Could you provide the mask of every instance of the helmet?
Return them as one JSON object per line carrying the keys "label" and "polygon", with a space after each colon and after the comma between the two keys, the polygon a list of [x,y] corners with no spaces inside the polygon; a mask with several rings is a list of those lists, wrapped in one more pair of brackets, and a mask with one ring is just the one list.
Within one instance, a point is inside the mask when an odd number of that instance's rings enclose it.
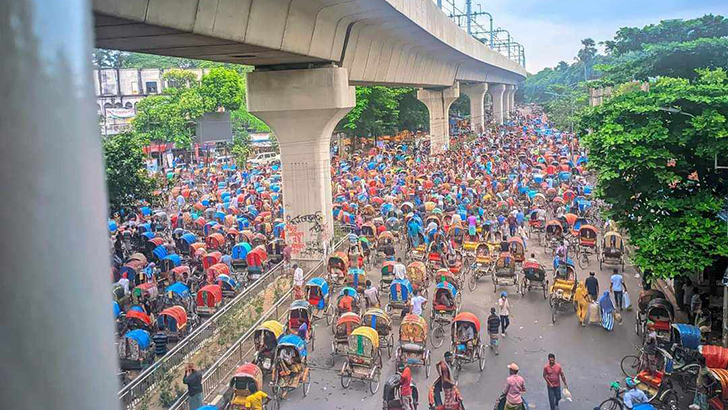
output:
{"label": "helmet", "polygon": [[628,376],[625,380],[625,383],[628,388],[633,388],[639,384],[639,380],[629,377]]}
{"label": "helmet", "polygon": [[507,292],[503,291],[501,294],[501,297],[507,297]]}

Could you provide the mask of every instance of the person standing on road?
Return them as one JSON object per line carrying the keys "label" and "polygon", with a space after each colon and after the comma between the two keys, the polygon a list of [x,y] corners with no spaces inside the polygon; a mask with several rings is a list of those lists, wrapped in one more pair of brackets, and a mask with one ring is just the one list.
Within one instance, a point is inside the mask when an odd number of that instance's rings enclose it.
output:
{"label": "person standing on road", "polygon": [[627,289],[622,276],[616,267],[613,271],[613,274],[610,279],[610,291],[613,291],[616,307],[621,312],[624,305],[623,304],[623,294]]}
{"label": "person standing on road", "polygon": [[510,324],[510,311],[511,307],[509,302],[507,298],[507,292],[502,292],[499,300],[498,301],[498,314],[499,314],[503,337],[507,336],[507,329]]}
{"label": "person standing on road", "polygon": [[155,347],[155,353],[156,357],[161,357],[167,354],[167,349],[168,337],[166,334],[162,325],[158,325],[158,332],[153,336],[153,340]]}
{"label": "person standing on road", "polygon": [[491,307],[490,315],[487,319],[487,325],[488,333],[490,337],[490,346],[494,351],[495,355],[499,355],[498,347],[498,343],[500,324],[500,317],[496,313],[496,309]]}
{"label": "person standing on road", "polygon": [[294,298],[298,300],[303,298],[303,290],[304,274],[303,269],[296,264],[293,265],[294,272],[293,276]]}
{"label": "person standing on road", "polygon": [[555,355],[551,352],[548,356],[548,362],[543,369],[543,377],[547,385],[548,398],[550,407],[550,410],[559,410],[559,402],[561,399],[561,388],[560,383],[563,381],[565,388],[568,389],[568,385],[564,374],[561,365],[555,361]]}
{"label": "person standing on road", "polygon": [[411,301],[411,313],[418,316],[422,316],[423,309],[427,302],[427,299],[420,295],[419,289],[414,289],[414,296]]}
{"label": "person standing on road", "polygon": [[504,410],[521,410],[523,407],[523,401],[522,394],[526,392],[525,381],[523,377],[518,374],[519,368],[516,363],[512,363],[507,366],[510,374],[506,381],[506,385],[503,393],[506,397],[506,402]]}
{"label": "person standing on road", "polygon": [[400,378],[400,400],[403,410],[413,410],[413,402],[411,382],[411,371],[409,366],[405,366],[401,373]]}
{"label": "person standing on road", "polygon": [[690,301],[690,324],[694,324],[698,313],[702,308],[702,301],[700,293],[698,287],[693,287],[693,294]]}
{"label": "person standing on road", "polygon": [[202,373],[196,370],[193,363],[189,363],[184,374],[183,383],[187,385],[188,389],[188,402],[190,410],[196,410],[203,406]]}
{"label": "person standing on road", "polygon": [[406,268],[404,264],[402,264],[402,262],[401,258],[398,258],[393,268],[393,271],[395,279],[402,280],[406,279]]}
{"label": "person standing on road", "polygon": [[589,277],[585,281],[585,286],[590,297],[592,301],[596,301],[598,296],[599,290],[599,285],[598,280],[595,276],[595,272],[589,272]]}

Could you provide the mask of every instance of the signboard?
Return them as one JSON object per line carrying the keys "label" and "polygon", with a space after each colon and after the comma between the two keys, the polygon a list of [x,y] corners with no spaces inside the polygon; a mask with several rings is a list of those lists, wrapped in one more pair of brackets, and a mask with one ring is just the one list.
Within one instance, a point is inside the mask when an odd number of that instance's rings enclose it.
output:
{"label": "signboard", "polygon": [[230,117],[230,112],[213,112],[211,113],[206,113],[197,119],[197,123],[196,132],[199,143],[213,142],[228,141],[232,142],[232,129]]}
{"label": "signboard", "polygon": [[129,119],[135,117],[135,110],[132,108],[105,108],[106,116],[110,118]]}

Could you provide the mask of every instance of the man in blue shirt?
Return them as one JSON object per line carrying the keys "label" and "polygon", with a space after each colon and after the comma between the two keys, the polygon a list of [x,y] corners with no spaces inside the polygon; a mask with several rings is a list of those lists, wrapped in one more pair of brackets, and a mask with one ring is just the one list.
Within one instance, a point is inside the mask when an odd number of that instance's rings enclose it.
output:
{"label": "man in blue shirt", "polygon": [[610,291],[613,292],[616,305],[616,308],[621,311],[623,307],[623,292],[627,290],[622,276],[616,268],[613,270],[613,274],[610,279]]}
{"label": "man in blue shirt", "polygon": [[636,405],[640,404],[647,403],[649,400],[645,393],[641,390],[636,387],[639,382],[636,380],[628,377],[625,382],[629,390],[624,393],[623,397],[623,401],[625,405],[628,409],[634,409]]}

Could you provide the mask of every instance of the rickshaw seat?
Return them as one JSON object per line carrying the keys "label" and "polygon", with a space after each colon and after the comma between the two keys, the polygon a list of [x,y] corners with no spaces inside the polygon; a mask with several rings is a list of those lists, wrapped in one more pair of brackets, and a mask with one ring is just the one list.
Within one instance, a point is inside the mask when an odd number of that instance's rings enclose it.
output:
{"label": "rickshaw seat", "polygon": [[652,330],[665,331],[666,331],[670,330],[671,324],[669,321],[655,321],[650,325],[648,325],[648,328]]}
{"label": "rickshaw seat", "polygon": [[408,343],[402,343],[401,347],[405,352],[414,353],[420,353],[426,350],[424,344],[420,344],[407,342]]}
{"label": "rickshaw seat", "polygon": [[450,312],[455,310],[455,306],[451,306],[449,307],[445,305],[439,304],[435,304],[433,307],[436,311],[441,312],[445,311],[446,312]]}
{"label": "rickshaw seat", "polygon": [[644,383],[648,385],[656,388],[660,386],[662,382],[663,378],[663,372],[658,371],[656,372],[651,372],[646,370],[641,372],[637,375],[637,379]]}

